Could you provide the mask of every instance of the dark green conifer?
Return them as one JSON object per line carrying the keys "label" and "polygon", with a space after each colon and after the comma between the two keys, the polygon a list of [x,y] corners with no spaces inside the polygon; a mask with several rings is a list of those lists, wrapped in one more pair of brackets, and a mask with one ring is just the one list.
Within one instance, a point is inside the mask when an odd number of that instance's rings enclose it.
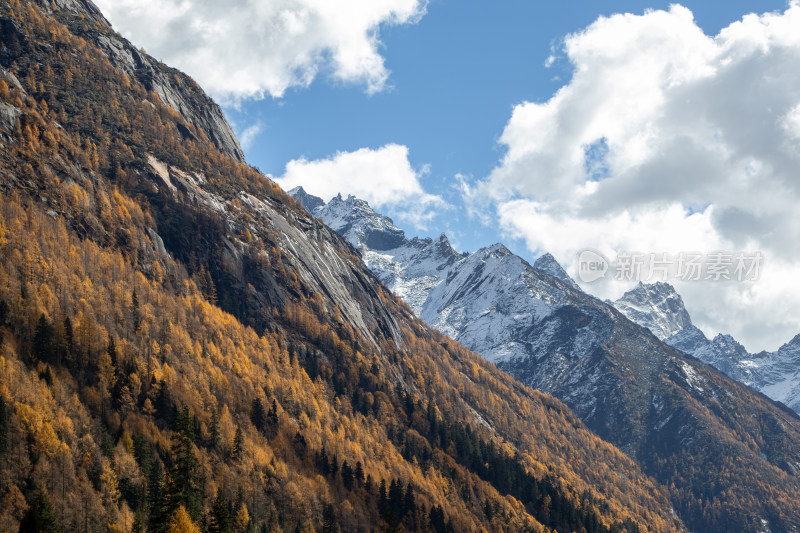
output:
{"label": "dark green conifer", "polygon": [[30,500],[29,506],[20,522],[19,533],[61,533],[62,530],[51,504],[46,494],[43,490],[38,490]]}

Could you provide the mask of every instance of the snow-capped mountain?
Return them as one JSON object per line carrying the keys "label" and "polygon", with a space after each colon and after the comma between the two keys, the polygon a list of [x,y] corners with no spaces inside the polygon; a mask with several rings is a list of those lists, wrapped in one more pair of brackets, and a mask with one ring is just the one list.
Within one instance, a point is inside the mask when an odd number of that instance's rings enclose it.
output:
{"label": "snow-capped mountain", "polygon": [[530,354],[525,332],[532,322],[548,316],[556,306],[566,302],[565,289],[580,290],[550,254],[543,255],[537,263],[541,268],[533,267],[500,244],[483,248],[471,254],[460,254],[454,250],[444,234],[435,239],[408,239],[390,218],[377,213],[364,201],[351,196],[344,199],[339,194],[324,205],[299,187],[289,192],[308,209],[360,250],[367,266],[423,320],[491,361],[498,363]]}
{"label": "snow-capped mountain", "polygon": [[339,195],[330,200],[327,204],[321,199],[308,193],[301,187],[297,187],[287,192],[296,199],[310,212],[319,218],[323,219],[327,225],[346,238],[351,244],[357,248],[365,247],[372,250],[390,250],[402,245],[405,241],[405,233],[396,226],[390,218],[377,214],[366,201],[350,196],[346,200]]}
{"label": "snow-capped mountain", "polygon": [[[690,510],[694,498],[712,498],[726,506],[733,493],[725,492],[735,478],[769,484],[768,475],[795,476],[800,470],[800,420],[760,394],[690,356],[663,343],[646,328],[635,323],[611,305],[581,291],[549,254],[530,264],[499,243],[464,255],[454,250],[444,234],[435,239],[410,239],[388,218],[377,213],[363,200],[338,196],[325,205],[294,190],[294,196],[359,250],[367,266],[425,321],[491,361],[523,383],[561,398],[596,434],[622,448],[660,482],[694,488],[673,493],[673,503],[692,528],[705,531],[751,530],[780,521],[777,514],[754,509],[750,515],[726,515],[727,523],[711,526]],[[643,299],[629,297],[628,306],[645,314],[649,302],[669,310],[651,322],[661,327],[662,334],[690,332],[688,314],[681,313],[682,303],[663,288],[663,294],[652,293]],[[735,455],[737,462],[724,461]]]}
{"label": "snow-capped mountain", "polygon": [[614,306],[633,321],[651,330],[660,340],[664,340],[691,325],[691,320],[684,306],[683,300],[670,284],[660,282],[646,285],[640,282],[635,289],[628,291],[618,300],[614,302]]}
{"label": "snow-capped mountain", "polygon": [[782,402],[800,413],[800,334],[774,352],[761,352],[752,356],[752,361],[765,361],[761,366],[763,370],[756,375],[755,385],[768,396]]}
{"label": "snow-capped mountain", "polygon": [[575,281],[571,278],[563,268],[550,253],[543,253],[534,263],[533,267],[550,275],[566,283],[575,289],[579,289],[579,287]]}
{"label": "snow-capped mountain", "polygon": [[649,329],[668,345],[687,353],[720,370],[729,376],[756,389],[774,400],[782,402],[800,414],[800,334],[774,352],[748,353],[746,349],[729,334],[719,334],[709,341],[704,333],[693,324],[680,296],[670,284],[660,282],[653,284],[639,284],[614,303],[615,307],[633,321]]}

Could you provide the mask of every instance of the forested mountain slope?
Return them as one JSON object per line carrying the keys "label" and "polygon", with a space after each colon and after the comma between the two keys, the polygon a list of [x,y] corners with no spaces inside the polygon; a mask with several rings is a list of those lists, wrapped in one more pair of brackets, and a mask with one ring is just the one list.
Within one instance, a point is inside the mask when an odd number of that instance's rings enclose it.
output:
{"label": "forested mountain slope", "polygon": [[[667,531],[681,529],[665,493],[620,451],[596,437],[558,400],[523,386],[476,355],[424,325],[373,277],[353,248],[257,171],[237,161],[237,154],[202,117],[218,111],[189,79],[174,72],[153,86],[103,44],[114,41],[131,50],[86,0],[29,3],[13,0],[0,4],[0,194],[0,531],[247,531],[368,531],[374,529],[453,531]],[[164,96],[183,93],[184,109]],[[142,65],[157,65],[140,52]]]}

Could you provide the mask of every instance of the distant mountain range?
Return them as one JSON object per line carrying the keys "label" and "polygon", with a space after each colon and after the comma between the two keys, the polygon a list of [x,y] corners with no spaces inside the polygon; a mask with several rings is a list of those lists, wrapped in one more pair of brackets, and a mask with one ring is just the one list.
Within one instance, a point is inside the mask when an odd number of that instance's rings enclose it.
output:
{"label": "distant mountain range", "polygon": [[713,366],[735,379],[750,386],[771,398],[788,406],[796,412],[800,412],[800,334],[773,352],[762,351],[754,354],[748,353],[746,349],[730,335],[720,333],[710,340],[693,324],[680,296],[670,284],[661,282],[653,284],[640,284],[626,293],[612,305],[633,321],[651,330],[660,340]]}
{"label": "distant mountain range", "polygon": [[[444,234],[435,239],[408,239],[392,220],[376,212],[363,200],[338,196],[326,203],[298,188],[289,193],[359,250],[367,266],[424,321],[481,355],[526,384],[552,394],[568,404],[584,422],[600,436],[621,447],[661,483],[674,487],[671,493],[676,509],[689,526],[703,530],[732,530],[769,528],[790,530],[788,523],[767,517],[759,504],[742,513],[734,510],[741,498],[760,498],[759,484],[782,479],[791,484],[800,470],[800,418],[710,366],[661,342],[648,328],[667,336],[686,331],[691,322],[677,295],[652,294],[649,301],[633,293],[620,305],[626,313],[581,291],[550,255],[544,255],[532,266],[499,243],[468,254],[455,252]],[[723,529],[697,503],[698,499],[713,501],[727,518]]]}

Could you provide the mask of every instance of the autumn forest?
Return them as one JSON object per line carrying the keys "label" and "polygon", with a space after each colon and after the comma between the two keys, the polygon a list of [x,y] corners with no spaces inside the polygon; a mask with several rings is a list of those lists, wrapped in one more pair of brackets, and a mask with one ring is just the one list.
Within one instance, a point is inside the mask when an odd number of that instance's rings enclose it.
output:
{"label": "autumn forest", "polygon": [[[229,155],[211,132],[192,123],[158,96],[163,84],[193,106],[215,106],[190,78],[148,57],[126,71],[103,44],[113,40],[125,54],[136,50],[91,12],[46,1],[4,0],[0,5],[0,393],[0,531],[240,532],[259,531],[586,531],[670,531],[684,528],[669,502],[669,490],[653,481],[627,456],[592,433],[558,400],[522,385],[486,361],[422,323],[365,268],[357,252],[257,170]],[[797,496],[776,488],[774,500]]]}

